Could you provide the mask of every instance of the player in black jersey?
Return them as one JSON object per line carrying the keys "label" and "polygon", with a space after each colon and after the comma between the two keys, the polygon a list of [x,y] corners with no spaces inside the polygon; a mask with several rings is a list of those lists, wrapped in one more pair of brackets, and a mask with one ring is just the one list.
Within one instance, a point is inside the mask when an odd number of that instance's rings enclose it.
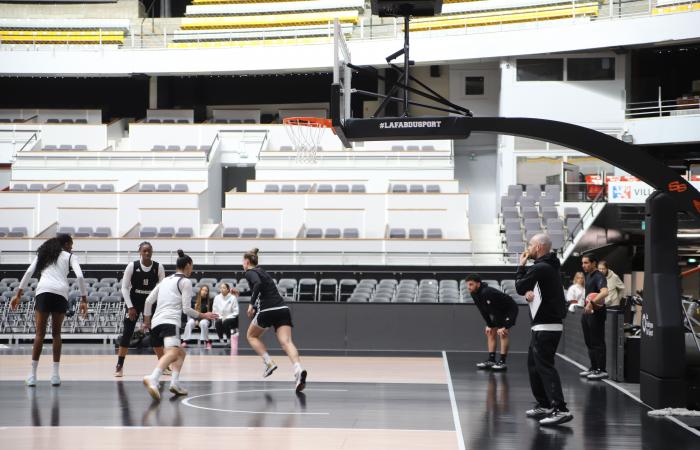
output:
{"label": "player in black jersey", "polygon": [[267,328],[274,327],[277,338],[282,348],[290,359],[294,366],[294,374],[297,392],[303,391],[306,383],[307,371],[302,368],[298,352],[292,340],[292,320],[290,312],[270,275],[258,266],[258,249],[254,248],[243,256],[243,267],[251,292],[251,298],[247,313],[248,317],[252,320],[247,332],[247,339],[253,349],[263,358],[265,365],[263,376],[268,378],[278,367],[271,359],[261,338]]}
{"label": "player in black jersey", "polygon": [[[127,310],[123,326],[123,333],[121,337],[117,363],[114,376],[123,377],[123,366],[139,315],[143,314],[146,298],[155,287],[165,276],[164,267],[160,264],[152,260],[153,250],[152,245],[148,242],[142,242],[139,246],[140,260],[129,263],[125,269],[121,289]],[[154,347],[154,351],[159,359],[163,354],[163,347]]]}

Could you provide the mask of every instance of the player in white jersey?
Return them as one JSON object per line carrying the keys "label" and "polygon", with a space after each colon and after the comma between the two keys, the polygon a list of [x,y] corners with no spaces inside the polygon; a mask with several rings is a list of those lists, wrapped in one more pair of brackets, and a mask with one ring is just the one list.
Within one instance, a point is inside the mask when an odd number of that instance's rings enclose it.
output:
{"label": "player in white jersey", "polygon": [[[194,261],[181,250],[178,250],[178,258],[176,264],[176,273],[164,279],[147,297],[144,310],[144,327],[151,329],[151,342],[154,347],[165,347],[165,353],[159,360],[158,364],[152,373],[143,378],[143,383],[154,400],[160,400],[160,394],[158,384],[160,377],[169,365],[172,369],[172,376],[169,391],[176,395],[187,395],[187,391],[179,385],[179,375],[187,353],[180,346],[178,334],[182,313],[197,319],[215,320],[218,316],[211,312],[201,313],[191,309],[192,286],[188,278],[192,273]],[[152,314],[152,305],[157,302],[156,312]]]}
{"label": "player in white jersey", "polygon": [[36,289],[35,324],[35,336],[32,354],[32,367],[30,375],[26,380],[26,384],[31,387],[36,385],[36,373],[49,318],[51,318],[52,339],[53,343],[53,367],[51,379],[51,384],[57,386],[61,384],[59,373],[59,365],[62,347],[61,334],[62,325],[68,306],[69,289],[68,276],[70,269],[75,273],[80,290],[81,299],[80,311],[84,318],[87,314],[87,293],[82,271],[75,257],[71,254],[73,241],[70,235],[64,234],[59,234],[55,237],[47,240],[37,249],[37,255],[22,278],[17,292],[10,305],[12,309],[16,309],[32,275],[35,274],[40,278]]}

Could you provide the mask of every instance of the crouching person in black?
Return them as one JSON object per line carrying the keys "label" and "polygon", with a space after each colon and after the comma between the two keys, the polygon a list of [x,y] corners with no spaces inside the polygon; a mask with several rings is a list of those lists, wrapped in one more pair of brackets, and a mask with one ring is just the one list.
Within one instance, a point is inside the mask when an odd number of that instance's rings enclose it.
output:
{"label": "crouching person in black", "polygon": [[[466,279],[467,287],[475,303],[486,323],[485,333],[487,338],[488,359],[477,364],[478,369],[489,369],[495,371],[503,371],[507,369],[506,362],[509,345],[509,330],[514,326],[518,313],[518,307],[515,301],[508,295],[484,283],[478,275],[470,274]],[[496,359],[496,344],[497,335],[500,340],[500,357],[498,363]]]}

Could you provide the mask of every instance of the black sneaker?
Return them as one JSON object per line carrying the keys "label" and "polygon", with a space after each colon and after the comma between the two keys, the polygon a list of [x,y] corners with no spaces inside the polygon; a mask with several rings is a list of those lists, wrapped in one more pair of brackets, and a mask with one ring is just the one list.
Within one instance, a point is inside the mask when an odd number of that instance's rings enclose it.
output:
{"label": "black sneaker", "polygon": [[555,410],[552,408],[548,408],[537,405],[532,409],[526,411],[526,416],[529,418],[541,419],[551,414]]}
{"label": "black sneaker", "polygon": [[494,371],[503,371],[507,370],[507,366],[505,362],[501,361],[502,362],[495,363],[495,364],[491,366],[491,370]]}
{"label": "black sneaker", "polygon": [[602,370],[596,370],[592,372],[586,377],[586,378],[590,380],[601,380],[607,378],[609,376],[607,372]]}
{"label": "black sneaker", "polygon": [[487,360],[488,361],[481,362],[476,364],[476,367],[481,370],[487,370],[492,368],[496,363],[495,361]]}
{"label": "black sneaker", "polygon": [[539,423],[542,426],[555,426],[563,424],[573,420],[573,415],[568,411],[563,411],[556,409],[546,417],[540,420]]}

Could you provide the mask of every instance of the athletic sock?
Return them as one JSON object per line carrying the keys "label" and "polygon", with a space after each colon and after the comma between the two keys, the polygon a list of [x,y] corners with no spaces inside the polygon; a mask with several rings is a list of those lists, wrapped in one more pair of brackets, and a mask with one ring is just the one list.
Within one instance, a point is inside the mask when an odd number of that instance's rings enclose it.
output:
{"label": "athletic sock", "polygon": [[500,354],[500,362],[502,363],[506,363],[507,354]]}
{"label": "athletic sock", "polygon": [[36,377],[37,370],[39,361],[37,360],[32,360],[31,369],[31,375],[35,377]]}
{"label": "athletic sock", "polygon": [[150,378],[156,382],[159,380],[163,372],[164,371],[157,367],[156,367],[152,373],[150,377]]}
{"label": "athletic sock", "polygon": [[171,384],[174,385],[179,385],[179,377],[180,373],[175,371],[173,371],[171,377]]}
{"label": "athletic sock", "polygon": [[267,352],[263,354],[262,357],[265,363],[265,364],[269,365],[272,361],[270,356]]}
{"label": "athletic sock", "polygon": [[52,369],[52,376],[58,376],[59,374],[59,368],[60,362],[53,362]]}
{"label": "athletic sock", "polygon": [[295,374],[300,372],[302,371],[302,367],[300,363],[296,362],[298,363],[294,363],[294,372]]}
{"label": "athletic sock", "polygon": [[118,356],[117,366],[122,366],[124,365],[125,357],[123,356]]}
{"label": "athletic sock", "polygon": [[495,362],[495,357],[496,353],[494,352],[490,352],[488,353],[489,357],[489,361],[494,362]]}

